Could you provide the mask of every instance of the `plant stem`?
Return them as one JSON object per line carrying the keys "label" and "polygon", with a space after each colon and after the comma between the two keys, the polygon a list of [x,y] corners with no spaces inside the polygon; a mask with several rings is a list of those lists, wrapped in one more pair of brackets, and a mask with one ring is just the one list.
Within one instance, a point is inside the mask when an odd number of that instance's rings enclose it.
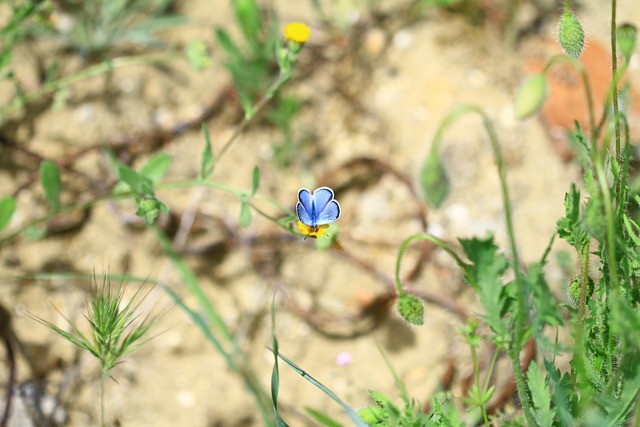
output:
{"label": "plant stem", "polygon": [[101,391],[101,399],[100,397],[101,404],[100,425],[103,427],[105,426],[104,415],[105,417],[105,395],[104,391],[105,387],[105,376],[103,372],[101,370],[101,379],[100,383]]}
{"label": "plant stem", "polygon": [[464,272],[466,277],[474,288],[478,286],[473,276],[469,271],[467,265],[447,243],[440,239],[430,234],[422,233],[418,233],[407,238],[403,241],[399,249],[395,267],[395,285],[399,296],[405,294],[400,276],[400,271],[401,261],[405,251],[410,243],[416,240],[425,240],[435,244],[447,252],[455,260],[458,265]]}
{"label": "plant stem", "polygon": [[618,115],[619,111],[618,92],[617,54],[617,35],[616,18],[617,0],[611,0],[611,36],[612,68],[612,86],[613,90],[612,95],[614,127],[615,131],[615,155],[618,162],[620,161],[621,149],[621,139],[619,121]]}
{"label": "plant stem", "polygon": [[586,98],[588,114],[589,114],[589,125],[592,138],[592,147],[594,150],[597,146],[596,140],[597,142],[598,127],[596,123],[593,96],[587,72],[583,64],[577,60],[567,55],[555,55],[547,63],[543,71],[545,74],[549,71],[551,67],[557,63],[564,62],[569,64],[580,74]]}
{"label": "plant stem", "polygon": [[44,96],[70,86],[81,81],[107,72],[118,68],[135,65],[140,65],[165,62],[173,58],[173,54],[148,54],[150,55],[129,56],[112,59],[81,70],[75,73],[47,83],[40,88],[33,91],[23,96],[15,96],[8,105],[0,109],[0,117],[12,112],[25,105],[27,105]]}
{"label": "plant stem", "polygon": [[[536,425],[532,412],[532,408],[523,374],[522,374],[519,355],[524,335],[524,330],[528,315],[527,291],[521,277],[519,256],[516,243],[511,210],[510,196],[508,190],[504,160],[496,132],[491,121],[484,111],[480,106],[472,104],[464,104],[451,111],[443,120],[434,137],[431,150],[438,149],[444,130],[459,118],[468,113],[476,113],[481,116],[485,129],[488,134],[494,155],[500,181],[503,205],[503,209],[505,214],[506,230],[511,250],[515,287],[517,291],[516,298],[517,309],[513,334],[513,341],[508,348],[508,353],[512,362],[516,385],[526,419],[528,424],[532,426]],[[587,74],[582,72],[583,81],[588,88]],[[574,66],[579,70],[578,62],[574,60]],[[588,91],[588,101],[591,102],[590,91]],[[595,123],[591,113],[591,123]]]}
{"label": "plant stem", "polygon": [[216,163],[224,155],[231,145],[242,133],[248,126],[259,112],[263,110],[270,100],[272,99],[283,84],[290,79],[292,73],[285,73],[281,71],[276,79],[270,86],[265,93],[255,105],[251,107],[251,112],[245,115],[243,120],[222,148],[216,158]]}

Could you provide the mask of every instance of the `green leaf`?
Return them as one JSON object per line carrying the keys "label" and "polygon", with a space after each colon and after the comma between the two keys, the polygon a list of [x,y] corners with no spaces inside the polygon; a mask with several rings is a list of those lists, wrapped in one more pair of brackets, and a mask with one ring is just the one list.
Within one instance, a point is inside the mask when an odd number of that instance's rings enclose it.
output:
{"label": "green leaf", "polygon": [[60,206],[60,199],[61,183],[59,170],[57,166],[53,161],[45,160],[40,165],[40,171],[39,169],[41,183],[43,187],[47,201],[53,212],[58,213]]}
{"label": "green leaf", "polygon": [[527,273],[525,279],[533,293],[533,306],[536,312],[533,321],[532,331],[536,338],[542,337],[541,332],[545,325],[557,326],[562,324],[563,320],[559,308],[558,302],[555,296],[551,291],[545,277],[543,270],[547,262],[546,259],[550,251],[554,239],[552,238],[547,247],[541,260],[530,265]]}
{"label": "green leaf", "polygon": [[251,44],[255,44],[259,43],[258,36],[259,31],[262,29],[262,22],[260,10],[256,1],[257,0],[234,0],[234,9],[236,17],[244,34],[247,41]]}
{"label": "green leaf", "polygon": [[557,229],[558,235],[574,247],[579,248],[588,242],[588,235],[580,219],[580,193],[575,184],[572,184],[570,191],[565,196],[564,202],[565,208],[565,216],[557,221]]}
{"label": "green leaf", "polygon": [[328,427],[343,427],[342,424],[334,420],[330,417],[324,413],[312,408],[306,407],[305,409],[308,414],[318,422],[322,425]]}
{"label": "green leaf", "polygon": [[567,372],[563,375],[557,367],[550,361],[544,360],[544,364],[549,376],[549,380],[553,382],[553,402],[557,412],[559,425],[563,426],[578,425],[577,421],[572,414],[572,404],[576,397],[569,374]]}
{"label": "green leaf", "polygon": [[159,153],[154,156],[140,169],[139,174],[149,179],[154,183],[160,180],[166,173],[170,165],[172,160],[172,156],[167,153]]}
{"label": "green leaf", "polygon": [[286,363],[305,379],[321,390],[328,396],[341,406],[351,419],[356,427],[368,427],[366,423],[360,418],[356,412],[347,405],[334,393],[324,385],[318,381],[289,359],[280,353],[278,353],[278,357]]}
{"label": "green leaf", "polygon": [[16,201],[14,196],[8,196],[0,200],[0,231],[2,231],[9,223],[15,211],[16,207]]}
{"label": "green leaf", "polygon": [[202,155],[200,171],[200,179],[206,180],[210,178],[213,173],[214,169],[214,165],[215,161],[213,153],[212,148],[209,131],[205,123],[202,123],[202,130],[205,140],[205,147]]}
{"label": "green leaf", "polygon": [[248,202],[247,201],[243,199],[241,202],[240,217],[240,222],[242,226],[246,228],[247,227],[251,224],[252,217],[251,212],[251,208]]}
{"label": "green leaf", "polygon": [[252,185],[251,194],[253,197],[257,191],[259,187],[260,181],[260,172],[258,166],[255,166],[253,170],[252,177]]}
{"label": "green leaf", "polygon": [[551,408],[551,395],[545,378],[536,362],[534,360],[529,366],[527,373],[527,382],[531,397],[532,403],[534,407],[533,415],[539,427],[552,427],[556,410]]}
{"label": "green leaf", "polygon": [[445,199],[449,192],[449,183],[444,165],[439,155],[435,152],[431,152],[426,159],[423,165],[420,177],[420,183],[426,202],[431,206],[436,208],[440,206]]}
{"label": "green leaf", "polygon": [[152,181],[148,178],[139,174],[138,172],[127,166],[120,166],[118,169],[118,174],[121,180],[127,184],[133,192],[143,195],[153,195],[153,186]]}
{"label": "green leaf", "polygon": [[227,52],[227,54],[231,56],[231,60],[238,60],[242,58],[241,51],[235,43],[231,38],[227,32],[220,28],[216,28],[216,36],[223,49]]}
{"label": "green leaf", "polygon": [[501,316],[505,310],[507,303],[504,286],[501,277],[508,265],[508,261],[504,255],[498,253],[498,248],[493,241],[493,235],[485,239],[460,239],[461,244],[467,256],[472,263],[469,267],[469,271],[477,284],[477,293],[486,313],[484,319],[498,336],[507,336],[506,325]]}

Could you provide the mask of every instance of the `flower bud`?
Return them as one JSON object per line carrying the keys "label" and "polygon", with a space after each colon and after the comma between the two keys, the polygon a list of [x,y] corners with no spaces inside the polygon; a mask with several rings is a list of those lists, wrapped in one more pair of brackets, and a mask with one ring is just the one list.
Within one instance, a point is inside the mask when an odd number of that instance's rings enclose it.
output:
{"label": "flower bud", "polygon": [[564,12],[560,20],[558,30],[558,37],[563,50],[570,56],[577,59],[580,55],[584,47],[584,32],[582,26],[576,16],[567,8]]}
{"label": "flower bud", "polygon": [[635,26],[629,23],[620,25],[617,29],[617,40],[619,48],[624,58],[626,63],[628,64],[632,55],[634,51],[637,35],[637,30]]}
{"label": "flower bud", "polygon": [[546,76],[542,73],[538,73],[529,77],[523,82],[518,91],[515,98],[515,114],[517,118],[521,120],[529,117],[537,112],[538,112],[545,100],[547,93],[547,83]]}
{"label": "flower bud", "polygon": [[425,200],[432,207],[438,208],[445,199],[449,192],[449,182],[444,165],[439,155],[435,152],[431,152],[425,161],[423,165],[420,177],[420,182]]}
{"label": "flower bud", "polygon": [[413,295],[405,293],[398,298],[397,309],[402,318],[412,325],[423,325],[424,321],[424,306],[422,301],[417,297]]}

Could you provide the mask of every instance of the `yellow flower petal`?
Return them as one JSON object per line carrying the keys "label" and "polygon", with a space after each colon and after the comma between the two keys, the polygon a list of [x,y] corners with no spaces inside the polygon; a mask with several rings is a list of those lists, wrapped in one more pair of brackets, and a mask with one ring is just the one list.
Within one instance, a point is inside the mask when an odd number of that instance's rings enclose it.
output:
{"label": "yellow flower petal", "polygon": [[310,28],[306,24],[299,22],[291,22],[286,25],[284,29],[284,37],[288,40],[293,41],[299,43],[303,43],[307,41],[310,35]]}
{"label": "yellow flower petal", "polygon": [[302,233],[308,236],[315,238],[320,237],[326,234],[330,224],[319,225],[315,227],[311,226],[305,224],[298,220],[298,227]]}

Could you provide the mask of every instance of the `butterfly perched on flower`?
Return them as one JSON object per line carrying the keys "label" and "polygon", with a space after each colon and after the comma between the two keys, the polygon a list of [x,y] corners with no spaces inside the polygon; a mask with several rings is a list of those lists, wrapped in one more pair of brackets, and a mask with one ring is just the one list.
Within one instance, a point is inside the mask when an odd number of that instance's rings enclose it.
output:
{"label": "butterfly perched on flower", "polygon": [[319,187],[311,193],[307,188],[301,188],[298,192],[298,201],[296,207],[296,212],[298,219],[298,228],[305,234],[315,238],[326,234],[329,224],[335,221],[339,218],[341,211],[340,205],[334,197],[334,191],[328,187]]}

